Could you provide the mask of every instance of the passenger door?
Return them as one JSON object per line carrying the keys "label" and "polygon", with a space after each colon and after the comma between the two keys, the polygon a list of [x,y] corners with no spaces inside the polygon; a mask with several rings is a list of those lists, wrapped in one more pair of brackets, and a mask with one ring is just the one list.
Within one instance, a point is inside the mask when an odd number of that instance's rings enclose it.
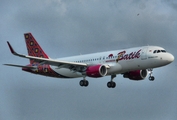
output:
{"label": "passenger door", "polygon": [[146,60],[147,59],[147,55],[148,47],[143,47],[141,54],[141,60]]}

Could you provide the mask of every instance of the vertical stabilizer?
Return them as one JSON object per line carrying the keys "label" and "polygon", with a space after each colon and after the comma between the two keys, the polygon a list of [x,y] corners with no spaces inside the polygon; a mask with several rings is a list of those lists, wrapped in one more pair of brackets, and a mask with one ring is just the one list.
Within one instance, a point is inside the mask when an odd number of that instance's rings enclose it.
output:
{"label": "vertical stabilizer", "polygon": [[[27,48],[28,54],[30,56],[40,57],[45,58],[50,58],[48,56],[43,50],[35,39],[32,35],[31,33],[25,33],[24,35]],[[30,64],[34,63],[33,62],[33,60],[30,60]]]}

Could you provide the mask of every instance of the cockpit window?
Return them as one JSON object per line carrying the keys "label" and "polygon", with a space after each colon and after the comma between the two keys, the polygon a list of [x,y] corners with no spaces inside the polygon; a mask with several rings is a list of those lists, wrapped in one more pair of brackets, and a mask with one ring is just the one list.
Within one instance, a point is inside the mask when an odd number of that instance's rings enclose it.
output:
{"label": "cockpit window", "polygon": [[153,54],[154,53],[162,53],[160,52],[166,53],[166,51],[164,50],[154,50]]}
{"label": "cockpit window", "polygon": [[160,51],[165,53],[167,51],[164,50],[162,50]]}
{"label": "cockpit window", "polygon": [[158,51],[156,50],[155,49],[153,53],[156,53]]}

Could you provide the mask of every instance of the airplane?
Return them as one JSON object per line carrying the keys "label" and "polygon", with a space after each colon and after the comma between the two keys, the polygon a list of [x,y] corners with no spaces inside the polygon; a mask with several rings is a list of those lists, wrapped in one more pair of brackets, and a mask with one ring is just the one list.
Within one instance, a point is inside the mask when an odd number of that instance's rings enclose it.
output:
{"label": "airplane", "polygon": [[152,74],[153,69],[167,65],[174,61],[174,56],[163,48],[158,46],[145,46],[137,47],[126,49],[109,51],[97,53],[88,54],[62,58],[54,59],[50,58],[43,50],[38,43],[31,33],[26,33],[24,34],[28,55],[20,54],[16,52],[8,41],[7,42],[10,50],[13,55],[24,58],[29,59],[30,63],[27,65],[5,64],[3,64],[9,66],[20,67],[24,71],[36,74],[47,76],[58,78],[76,78],[80,77],[84,78],[78,83],[83,87],[87,87],[89,84],[88,80],[86,80],[86,77],[98,78],[106,76],[111,76],[111,80],[107,84],[107,88],[115,88],[116,84],[113,80],[118,74],[122,74],[124,78],[128,78],[135,81],[144,80],[149,73],[149,80],[153,82],[155,78]]}

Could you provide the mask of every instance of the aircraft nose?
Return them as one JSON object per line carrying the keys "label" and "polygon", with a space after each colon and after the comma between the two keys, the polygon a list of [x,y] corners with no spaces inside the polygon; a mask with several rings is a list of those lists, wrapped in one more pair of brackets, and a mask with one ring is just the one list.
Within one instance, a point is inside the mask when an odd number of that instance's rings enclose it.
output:
{"label": "aircraft nose", "polygon": [[167,61],[171,62],[170,63],[174,61],[174,56],[173,55],[169,53],[167,56]]}

